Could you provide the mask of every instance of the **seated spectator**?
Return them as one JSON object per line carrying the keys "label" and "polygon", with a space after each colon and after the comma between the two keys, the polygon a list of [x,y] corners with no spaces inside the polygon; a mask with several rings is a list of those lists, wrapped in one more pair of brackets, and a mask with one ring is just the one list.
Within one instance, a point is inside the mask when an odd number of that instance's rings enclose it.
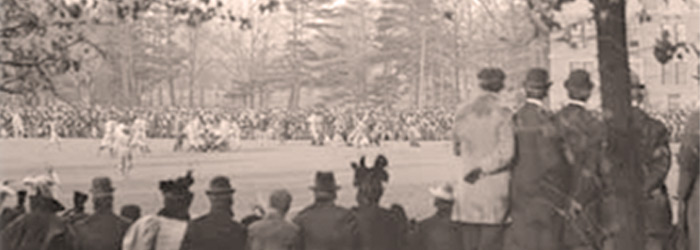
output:
{"label": "seated spectator", "polygon": [[138,220],[141,216],[141,210],[139,206],[133,204],[130,204],[122,206],[120,214],[123,217],[130,220],[132,222],[134,222]]}
{"label": "seated spectator", "polygon": [[361,158],[359,164],[355,163],[352,164],[355,174],[354,185],[358,188],[356,198],[358,206],[351,208],[357,220],[358,228],[360,239],[363,249],[379,250],[384,249],[403,249],[407,227],[407,219],[398,205],[394,205],[393,210],[380,207],[379,202],[384,192],[383,182],[388,181],[389,176],[385,169],[388,164],[387,160],[383,155],[379,155],[375,161],[374,166],[370,168],[365,166],[365,157]]}
{"label": "seated spectator", "polygon": [[190,222],[188,226],[180,250],[202,250],[215,249],[222,250],[226,249],[235,250],[244,250],[246,242],[246,232],[244,227],[239,223],[233,220],[233,215],[232,206],[234,202],[233,197],[235,190],[231,186],[229,178],[222,176],[216,176],[211,180],[209,188],[206,193],[211,205],[209,213]]}
{"label": "seated spectator", "polygon": [[285,220],[285,217],[291,206],[292,197],[287,190],[276,190],[271,194],[269,203],[270,207],[270,211],[266,214],[262,220],[255,222],[249,227],[248,238],[248,250],[286,250],[299,249],[299,226]]}
{"label": "seated spectator", "polygon": [[59,217],[56,213],[64,210],[64,206],[54,199],[50,192],[46,192],[49,188],[46,183],[37,183],[33,186],[35,194],[30,196],[30,212],[25,215],[18,218],[4,228],[2,232],[1,240],[2,248],[6,250],[42,249],[61,250],[73,248],[73,236],[69,229],[69,225]]}
{"label": "seated spectator", "polygon": [[113,213],[113,205],[114,197],[113,195],[114,189],[111,184],[111,180],[106,177],[98,177],[93,179],[91,191],[93,198],[94,213],[82,220],[76,222],[74,226],[77,238],[76,244],[79,250],[85,250],[98,249],[103,250],[117,250],[121,249],[123,237],[131,222]]}
{"label": "seated spectator", "polygon": [[345,250],[358,249],[360,245],[356,218],[350,210],[336,205],[337,192],[340,188],[336,183],[333,172],[316,172],[315,186],[311,187],[314,193],[315,200],[313,204],[302,210],[292,221],[300,228],[301,249],[324,250]]}
{"label": "seated spectator", "polygon": [[461,235],[458,224],[452,221],[451,217],[454,201],[453,188],[449,185],[443,185],[436,188],[431,188],[430,191],[434,198],[434,205],[437,209],[436,213],[432,216],[418,223],[417,228],[409,237],[411,250],[459,250],[463,249]]}
{"label": "seated spectator", "polygon": [[62,217],[71,225],[78,221],[88,217],[88,215],[85,211],[85,204],[88,198],[88,195],[79,191],[75,191],[73,198],[74,207],[68,210],[64,213]]}

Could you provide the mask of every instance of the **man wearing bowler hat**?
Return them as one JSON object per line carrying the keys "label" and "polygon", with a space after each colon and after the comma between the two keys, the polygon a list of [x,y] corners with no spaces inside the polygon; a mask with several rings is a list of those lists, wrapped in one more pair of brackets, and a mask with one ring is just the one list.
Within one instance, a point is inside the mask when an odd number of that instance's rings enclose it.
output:
{"label": "man wearing bowler hat", "polygon": [[560,233],[563,228],[563,218],[557,212],[566,209],[566,199],[561,194],[566,194],[567,174],[568,169],[561,146],[561,142],[550,112],[542,102],[548,95],[548,90],[551,85],[547,70],[536,68],[530,70],[524,83],[526,94],[526,104],[517,111],[513,118],[515,137],[516,153],[512,168],[510,196],[510,215],[513,221],[506,234],[504,245],[505,250],[560,250]]}
{"label": "man wearing bowler hat", "polygon": [[115,189],[112,187],[111,180],[107,177],[95,177],[92,182],[91,194],[95,213],[86,218],[77,222],[75,228],[77,239],[76,246],[81,250],[99,249],[108,250],[117,250],[121,249],[123,237],[127,230],[130,224],[128,220],[117,215],[113,211],[113,204],[114,198],[113,193]]}
{"label": "man wearing bowler hat", "polygon": [[337,192],[340,188],[336,183],[333,172],[316,172],[315,185],[310,189],[313,190],[315,200],[313,204],[302,210],[292,221],[299,226],[300,230],[301,245],[299,249],[306,250],[350,250],[359,249],[359,239],[356,219],[350,210],[338,206],[334,203],[337,197]]}
{"label": "man wearing bowler hat", "polygon": [[233,220],[234,214],[232,210],[232,206],[234,202],[233,197],[235,190],[231,186],[229,178],[224,176],[216,176],[210,182],[209,188],[206,193],[211,205],[209,213],[190,222],[186,232],[180,250],[200,250],[217,249],[222,250],[226,249],[235,250],[241,250],[245,249],[246,241],[246,232],[244,227],[239,223]]}
{"label": "man wearing bowler hat", "polygon": [[553,116],[558,126],[559,132],[563,140],[563,147],[567,162],[571,167],[572,181],[569,185],[570,198],[572,198],[571,211],[579,210],[595,225],[576,224],[566,228],[563,241],[568,249],[593,249],[600,244],[601,237],[585,240],[576,234],[572,227],[574,226],[588,230],[596,228],[600,223],[601,203],[605,189],[604,175],[606,171],[602,166],[603,146],[605,139],[605,130],[603,122],[597,118],[595,114],[586,108],[586,103],[591,95],[594,86],[590,79],[589,73],[584,70],[573,70],[564,84],[568,93],[569,103]]}

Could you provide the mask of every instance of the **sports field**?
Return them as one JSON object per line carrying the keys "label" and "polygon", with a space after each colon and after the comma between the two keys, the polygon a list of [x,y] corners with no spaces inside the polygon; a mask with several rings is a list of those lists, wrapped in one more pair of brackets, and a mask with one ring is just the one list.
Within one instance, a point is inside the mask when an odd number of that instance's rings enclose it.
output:
{"label": "sports field", "polygon": [[[238,152],[218,153],[175,153],[171,151],[174,140],[148,140],[152,153],[146,155],[136,154],[134,161],[135,167],[126,179],[118,175],[114,167],[117,161],[106,154],[97,155],[98,139],[63,139],[61,152],[54,146],[45,149],[48,140],[40,139],[0,139],[0,180],[20,180],[25,176],[43,173],[46,167],[51,166],[57,171],[61,182],[59,199],[67,207],[72,207],[72,192],[77,189],[86,193],[94,176],[110,176],[116,188],[115,211],[125,204],[131,203],[141,206],[143,214],[154,213],[160,208],[161,200],[157,181],[183,175],[187,169],[193,169],[196,181],[193,187],[195,198],[190,211],[195,216],[207,213],[208,205],[204,192],[210,179],[216,175],[225,175],[231,178],[236,189],[234,210],[238,219],[250,214],[255,203],[266,202],[269,192],[278,188],[287,188],[294,196],[292,214],[312,202],[312,195],[308,188],[313,182],[315,170],[334,171],[341,188],[338,203],[348,207],[354,205],[355,189],[351,186],[353,172],[349,162],[356,161],[363,155],[369,156],[367,163],[371,165],[377,153],[384,154],[389,160],[390,179],[382,203],[387,206],[393,203],[403,204],[410,218],[423,218],[429,216],[433,211],[428,187],[454,179],[454,170],[459,160],[451,154],[450,142],[422,142],[421,148],[410,148],[407,142],[390,142],[378,148],[314,147],[305,141],[296,141],[281,145],[275,142],[265,146],[246,140]],[[675,163],[667,182],[671,191],[675,191],[677,175]],[[5,205],[14,205],[14,199],[10,198]],[[21,183],[16,182],[11,186],[21,188]],[[88,201],[88,212],[92,208]]]}

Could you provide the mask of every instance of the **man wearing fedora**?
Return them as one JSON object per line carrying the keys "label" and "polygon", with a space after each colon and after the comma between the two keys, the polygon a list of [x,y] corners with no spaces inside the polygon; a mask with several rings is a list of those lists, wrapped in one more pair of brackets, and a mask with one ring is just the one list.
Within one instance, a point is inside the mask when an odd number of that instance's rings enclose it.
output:
{"label": "man wearing fedora", "polygon": [[202,250],[215,249],[222,250],[226,249],[235,250],[241,250],[245,249],[246,241],[246,230],[241,224],[233,220],[234,213],[232,211],[234,189],[232,188],[228,177],[222,176],[216,176],[210,182],[209,188],[206,193],[211,205],[209,213],[191,221],[188,226],[180,250]]}
{"label": "man wearing fedora", "polygon": [[94,213],[86,218],[77,222],[75,228],[77,239],[76,246],[81,250],[101,249],[104,250],[120,250],[122,245],[122,240],[130,224],[128,220],[119,216],[114,213],[113,208],[114,197],[113,193],[115,189],[112,187],[111,180],[107,177],[97,177],[92,180],[92,186],[90,191],[94,208]]}
{"label": "man wearing fedora", "polygon": [[450,184],[444,184],[437,187],[430,188],[429,191],[433,197],[433,204],[437,210],[434,215],[419,222],[415,231],[411,233],[409,238],[410,250],[460,250],[465,249],[463,246],[462,235],[459,223],[452,220],[453,208],[455,200],[453,188]]}
{"label": "man wearing fedora", "polygon": [[315,184],[312,188],[315,200],[313,204],[302,210],[292,221],[299,226],[301,242],[300,249],[305,250],[352,250],[359,249],[359,238],[356,219],[350,210],[335,205],[335,201],[337,197],[337,192],[340,188],[336,183],[333,172],[316,172]]}
{"label": "man wearing fedora", "polygon": [[186,176],[172,180],[160,181],[159,186],[164,198],[164,207],[155,215],[147,215],[142,217],[130,226],[124,238],[122,246],[122,250],[169,250],[180,249],[187,226],[190,219],[189,210],[193,197],[193,193],[189,189],[194,182],[191,171],[188,171]]}
{"label": "man wearing fedora", "polygon": [[563,241],[568,249],[593,249],[601,243],[602,238],[600,232],[596,238],[583,239],[573,230],[572,226],[581,227],[578,229],[590,229],[599,228],[600,222],[601,206],[606,187],[604,177],[606,170],[602,167],[603,147],[605,138],[605,128],[603,122],[597,118],[595,114],[586,108],[586,103],[590,97],[594,86],[590,79],[589,73],[584,70],[573,70],[564,84],[569,98],[569,103],[555,114],[554,118],[558,126],[559,132],[563,140],[563,146],[567,162],[571,167],[572,181],[569,185],[570,198],[573,198],[571,208],[579,210],[595,225],[588,225],[578,224],[566,227]]}
{"label": "man wearing fedora", "polygon": [[461,160],[454,189],[455,197],[452,219],[459,223],[465,250],[501,250],[503,242],[503,234],[508,215],[508,191],[510,175],[510,171],[502,171],[511,162],[514,152],[514,142],[512,118],[512,112],[499,93],[504,87],[505,74],[500,68],[485,68],[479,72],[478,76],[481,93],[473,101],[459,108],[455,116],[454,137],[454,152]]}
{"label": "man wearing fedora", "polygon": [[528,71],[524,85],[527,99],[526,104],[517,111],[513,118],[515,137],[516,153],[511,173],[510,190],[510,215],[512,222],[506,233],[504,249],[509,250],[560,250],[561,232],[563,228],[563,218],[556,212],[566,209],[566,198],[560,194],[566,194],[568,170],[562,148],[562,144],[550,111],[545,107],[544,102],[551,84],[547,70],[536,68]]}
{"label": "man wearing fedora", "polygon": [[286,190],[274,190],[269,199],[270,210],[263,219],[255,222],[248,227],[248,250],[294,250],[299,248],[299,227],[284,219],[290,208],[292,200],[291,194]]}

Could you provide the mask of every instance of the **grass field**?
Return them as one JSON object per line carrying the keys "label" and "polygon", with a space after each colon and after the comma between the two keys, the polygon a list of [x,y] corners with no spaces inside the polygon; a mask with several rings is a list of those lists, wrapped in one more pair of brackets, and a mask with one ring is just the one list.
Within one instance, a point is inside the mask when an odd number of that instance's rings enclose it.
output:
{"label": "grass field", "polygon": [[[84,139],[67,139],[62,142],[62,152],[54,147],[44,148],[48,141],[40,139],[0,140],[0,180],[10,179],[19,180],[28,175],[42,173],[46,167],[53,166],[59,174],[61,181],[59,198],[67,208],[72,206],[72,192],[77,189],[86,193],[94,176],[110,176],[116,189],[115,210],[128,203],[140,205],[143,214],[154,213],[160,208],[161,200],[157,181],[182,175],[189,169],[193,169],[196,181],[192,189],[196,196],[190,211],[195,216],[206,213],[209,205],[204,193],[210,179],[216,175],[225,175],[230,177],[236,190],[234,210],[238,219],[251,213],[251,207],[260,201],[265,202],[270,191],[279,188],[288,188],[294,197],[292,215],[312,202],[312,195],[308,188],[312,182],[316,170],[334,171],[341,187],[338,203],[348,207],[354,205],[355,189],[351,186],[353,172],[349,163],[358,160],[361,155],[368,155],[368,165],[373,162],[375,156],[380,153],[388,156],[390,177],[382,203],[387,206],[393,203],[401,203],[411,218],[425,218],[433,212],[428,187],[453,179],[453,172],[459,160],[452,156],[449,142],[423,142],[421,148],[410,148],[406,142],[389,143],[379,148],[362,149],[329,147],[311,147],[308,142],[296,141],[281,145],[261,146],[247,140],[240,151],[225,153],[172,153],[173,140],[148,140],[153,153],[146,155],[137,154],[134,160],[135,166],[128,178],[119,177],[114,167],[117,161],[106,154],[97,155],[98,140]],[[677,176],[675,163],[667,182],[671,191],[675,191]],[[15,201],[11,198],[5,205],[13,205]]]}

